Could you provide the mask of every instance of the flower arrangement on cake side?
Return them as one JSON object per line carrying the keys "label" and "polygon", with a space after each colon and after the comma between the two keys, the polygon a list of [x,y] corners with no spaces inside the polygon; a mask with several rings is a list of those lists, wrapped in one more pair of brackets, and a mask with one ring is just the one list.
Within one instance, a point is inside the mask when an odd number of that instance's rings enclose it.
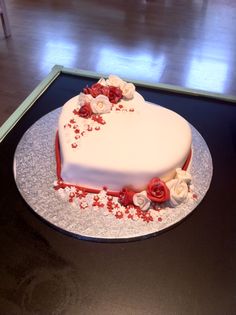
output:
{"label": "flower arrangement on cake side", "polygon": [[176,169],[176,177],[166,183],[158,178],[153,178],[148,184],[146,190],[138,192],[124,187],[120,192],[109,191],[106,186],[101,190],[75,185],[66,184],[60,179],[54,182],[54,188],[64,200],[65,199],[74,206],[83,211],[84,210],[89,209],[93,211],[101,210],[104,215],[111,215],[118,220],[122,219],[141,220],[147,223],[154,221],[162,221],[162,211],[167,207],[174,208],[188,201],[194,201],[197,197],[193,190],[193,186],[191,183],[191,176],[188,172],[181,169]]}
{"label": "flower arrangement on cake side", "polygon": [[[57,134],[56,143],[57,179],[54,183],[54,188],[62,197],[67,199],[72,204],[82,211],[88,209],[96,210],[101,209],[105,215],[112,215],[117,219],[142,220],[147,223],[156,220],[161,221],[160,211],[167,207],[174,208],[189,200],[195,200],[197,197],[193,191],[192,179],[190,174],[187,170],[191,157],[191,153],[183,168],[177,168],[175,174],[174,178],[166,182],[157,177],[152,178],[146,185],[145,190],[137,191],[129,187],[124,187],[119,191],[111,191],[106,186],[101,190],[83,186],[65,183],[61,177],[60,170],[60,151],[58,138]],[[74,130],[74,139],[70,146],[75,150],[79,148],[80,143],[80,139],[88,133],[95,131],[99,131],[106,123],[106,115],[113,111],[119,111],[134,112],[135,108],[122,104],[121,99],[131,100],[134,97],[135,87],[132,83],[128,83],[116,76],[111,76],[106,80],[102,78],[90,87],[85,87],[82,93],[78,94],[77,105],[71,114],[72,116],[68,122],[63,127]]]}

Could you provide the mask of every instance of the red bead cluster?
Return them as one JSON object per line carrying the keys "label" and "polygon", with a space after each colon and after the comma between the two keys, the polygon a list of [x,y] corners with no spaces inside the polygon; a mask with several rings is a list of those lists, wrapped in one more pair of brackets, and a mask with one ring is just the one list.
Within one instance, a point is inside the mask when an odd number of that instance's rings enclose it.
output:
{"label": "red bead cluster", "polygon": [[95,83],[90,87],[87,86],[87,87],[83,89],[84,94],[89,94],[93,96],[94,98],[99,95],[104,95],[108,97],[110,102],[116,105],[123,96],[121,89],[119,87],[109,86],[103,86],[103,85],[99,83]]}
{"label": "red bead cluster", "polygon": [[73,200],[77,198],[80,199],[84,198],[86,197],[88,193],[86,191],[78,189],[74,189],[76,190],[74,192],[70,192],[69,197],[69,202],[71,203],[75,201]]}

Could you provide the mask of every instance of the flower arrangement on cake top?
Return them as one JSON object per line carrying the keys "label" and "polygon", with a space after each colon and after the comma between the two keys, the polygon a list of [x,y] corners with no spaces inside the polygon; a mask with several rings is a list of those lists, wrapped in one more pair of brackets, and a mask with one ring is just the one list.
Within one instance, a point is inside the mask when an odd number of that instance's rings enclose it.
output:
{"label": "flower arrangement on cake top", "polygon": [[98,82],[89,87],[84,88],[82,92],[78,95],[78,103],[79,109],[76,113],[81,117],[86,118],[90,118],[94,114],[104,114],[109,113],[112,109],[112,107],[116,104],[123,98],[128,100],[133,98],[135,90],[134,84],[126,82],[114,75],[110,75],[108,79],[101,78]]}

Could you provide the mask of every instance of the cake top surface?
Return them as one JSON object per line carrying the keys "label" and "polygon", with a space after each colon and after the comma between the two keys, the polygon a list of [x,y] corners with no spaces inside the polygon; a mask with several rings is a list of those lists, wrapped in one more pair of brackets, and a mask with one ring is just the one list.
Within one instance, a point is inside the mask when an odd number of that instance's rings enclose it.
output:
{"label": "cake top surface", "polygon": [[[115,170],[119,173],[147,171],[151,173],[158,165],[165,173],[173,163],[173,158],[178,164],[182,158],[183,152],[189,151],[189,145],[191,142],[191,133],[190,128],[186,120],[174,112],[163,107],[146,102],[137,95],[129,106],[133,111],[112,110],[110,113],[103,114],[103,118],[106,123],[99,126],[91,119],[85,119],[73,113],[78,101],[76,97],[68,101],[63,108],[59,124],[64,126],[65,122],[74,121],[74,126],[77,125],[87,133],[78,139],[76,148],[74,148],[76,133],[74,128],[61,128],[60,140],[65,141],[64,157],[74,163],[79,162],[86,166],[91,168],[99,166],[101,170]],[[121,101],[123,109],[128,107]],[[92,130],[88,132],[88,125]],[[100,130],[95,130],[96,126]]]}
{"label": "cake top surface", "polygon": [[82,93],[69,100],[63,107],[59,121],[59,131],[60,145],[62,153],[63,173],[70,182],[76,183],[78,178],[74,171],[75,165],[86,183],[93,182],[95,186],[100,187],[103,180],[105,185],[109,184],[113,188],[119,187],[120,177],[124,177],[125,181],[135,183],[135,187],[142,187],[154,174],[163,179],[168,179],[175,169],[183,165],[189,153],[191,145],[191,130],[187,121],[176,113],[163,107],[145,101],[141,95],[135,91],[135,86],[131,83],[127,83],[116,76],[111,76],[106,80],[100,79],[98,83],[84,89]]}

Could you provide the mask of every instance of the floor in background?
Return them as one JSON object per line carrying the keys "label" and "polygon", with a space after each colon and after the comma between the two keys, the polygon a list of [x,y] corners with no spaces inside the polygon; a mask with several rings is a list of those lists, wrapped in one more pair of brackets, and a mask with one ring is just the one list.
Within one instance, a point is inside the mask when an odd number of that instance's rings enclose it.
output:
{"label": "floor in background", "polygon": [[236,30],[235,26],[236,14],[236,2],[232,0],[195,0],[163,1],[135,0],[129,1],[119,0],[60,0],[56,1],[36,0],[8,0],[7,7],[13,36],[5,40],[1,29],[0,37],[0,71],[1,75],[0,94],[0,126],[35,87],[50,71],[55,64],[107,74],[116,74],[131,80],[136,79],[154,83],[163,83],[225,94],[236,95]]}

